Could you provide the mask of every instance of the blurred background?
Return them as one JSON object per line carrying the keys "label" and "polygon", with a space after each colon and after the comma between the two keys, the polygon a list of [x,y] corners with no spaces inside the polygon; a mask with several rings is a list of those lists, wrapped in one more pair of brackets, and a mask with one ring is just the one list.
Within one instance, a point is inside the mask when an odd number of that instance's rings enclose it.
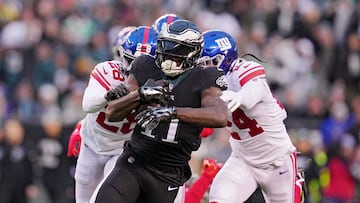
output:
{"label": "blurred background", "polygon": [[[194,21],[202,30],[219,29],[228,32],[236,39],[240,54],[251,53],[263,59],[267,77],[275,96],[281,101],[288,111],[287,125],[291,138],[300,152],[298,164],[305,172],[307,180],[307,203],[331,202],[344,203],[360,202],[360,15],[360,0],[154,0],[0,0],[0,203],[74,203],[74,170],[76,159],[66,157],[68,138],[75,124],[85,116],[81,106],[82,96],[91,71],[96,63],[111,59],[111,46],[119,30],[125,26],[151,25],[160,16],[166,13],[173,13],[183,18]],[[229,155],[228,133],[223,129],[216,129],[213,135],[204,139],[201,147],[193,156],[191,163],[195,175],[200,172],[201,162],[205,157],[214,158],[223,163]]]}

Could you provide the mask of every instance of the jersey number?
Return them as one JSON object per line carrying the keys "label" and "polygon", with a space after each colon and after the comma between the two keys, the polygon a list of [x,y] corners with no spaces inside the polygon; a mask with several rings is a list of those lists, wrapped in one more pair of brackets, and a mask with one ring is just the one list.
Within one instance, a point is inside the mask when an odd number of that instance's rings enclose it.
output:
{"label": "jersey number", "polygon": [[[255,119],[251,119],[248,117],[246,115],[242,110],[238,108],[237,110],[232,113],[232,116],[234,124],[236,125],[238,129],[242,130],[243,129],[249,129],[249,131],[248,132],[251,137],[253,137],[260,134],[264,132],[264,130],[260,127],[259,127],[257,122]],[[234,132],[231,132],[231,136],[235,139],[239,140],[241,139],[238,133]]]}
{"label": "jersey number", "polygon": [[124,76],[120,73],[121,68],[119,64],[108,62],[112,69],[113,77],[116,80],[124,81],[125,80]]}
{"label": "jersey number", "polygon": [[[104,112],[99,112],[98,116],[97,117],[96,122],[105,129],[110,131],[114,133],[116,133],[119,131],[119,127],[111,125],[105,123],[106,117]],[[135,123],[135,113],[130,113],[126,118],[127,122],[124,122],[120,130],[121,133],[125,134],[130,133],[133,129],[131,128],[131,124],[134,123]]]}
{"label": "jersey number", "polygon": [[[170,143],[177,143],[179,142],[175,141],[175,136],[177,131],[178,125],[178,119],[175,119],[171,120],[167,134],[165,138],[162,138],[162,141]],[[146,129],[142,131],[142,135],[143,134],[149,137],[154,138],[155,138],[155,135],[152,134],[152,130],[150,130]]]}

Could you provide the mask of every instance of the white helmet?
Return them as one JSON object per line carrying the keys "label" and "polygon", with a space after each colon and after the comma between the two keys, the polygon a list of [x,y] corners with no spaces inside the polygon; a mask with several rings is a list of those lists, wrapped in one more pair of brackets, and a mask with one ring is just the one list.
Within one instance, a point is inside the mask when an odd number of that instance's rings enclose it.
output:
{"label": "white helmet", "polygon": [[113,59],[115,60],[122,61],[123,59],[121,57],[120,50],[121,46],[126,38],[126,35],[132,31],[136,29],[136,27],[134,26],[129,26],[122,28],[119,32],[113,44],[113,50],[112,48],[113,55]]}

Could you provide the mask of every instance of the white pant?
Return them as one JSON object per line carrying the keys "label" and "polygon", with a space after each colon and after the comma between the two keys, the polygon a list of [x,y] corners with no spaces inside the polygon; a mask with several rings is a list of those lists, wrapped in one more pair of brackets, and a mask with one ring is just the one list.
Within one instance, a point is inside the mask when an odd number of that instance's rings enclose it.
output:
{"label": "white pant", "polygon": [[88,147],[82,143],[81,148],[77,162],[75,174],[75,195],[76,203],[86,203],[90,201],[90,198],[94,191],[96,187],[107,174],[111,171],[114,166],[119,155],[108,155],[106,156],[97,154]]}
{"label": "white pant", "polygon": [[185,183],[183,186],[179,187],[178,193],[173,203],[183,203],[185,202],[185,198],[186,188]]}
{"label": "white pant", "polygon": [[283,165],[279,167],[259,168],[248,165],[241,157],[233,155],[230,156],[214,179],[210,191],[209,198],[210,202],[225,203],[236,203],[243,202],[248,199],[259,185],[261,188],[266,202],[277,203],[293,203],[294,201],[295,180],[297,172],[296,159],[296,153],[291,153],[293,154],[285,155]]}

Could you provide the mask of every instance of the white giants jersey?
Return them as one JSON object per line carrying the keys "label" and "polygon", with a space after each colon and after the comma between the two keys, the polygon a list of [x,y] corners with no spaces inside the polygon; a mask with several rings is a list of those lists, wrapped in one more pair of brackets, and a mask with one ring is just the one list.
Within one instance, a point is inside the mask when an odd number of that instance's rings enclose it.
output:
{"label": "white giants jersey", "polygon": [[231,131],[231,136],[230,141],[234,154],[240,156],[251,165],[259,167],[266,167],[270,165],[281,165],[283,156],[291,152],[296,151],[288,135],[283,121],[287,116],[286,111],[282,105],[273,95],[266,81],[265,74],[265,70],[263,66],[255,62],[249,61],[239,58],[232,65],[232,69],[226,75],[228,82],[228,90],[240,92],[239,96],[243,97],[240,107],[233,112],[229,112],[229,124]]}
{"label": "white giants jersey", "polygon": [[107,155],[113,155],[121,153],[124,141],[129,139],[135,124],[134,114],[131,114],[122,121],[116,122],[109,122],[105,116],[105,106],[107,102],[105,98],[106,93],[120,84],[125,83],[126,77],[121,70],[123,65],[118,61],[107,61],[97,64],[91,73],[88,85],[83,96],[83,110],[87,113],[82,126],[80,134],[85,145],[89,147],[98,154]]}

